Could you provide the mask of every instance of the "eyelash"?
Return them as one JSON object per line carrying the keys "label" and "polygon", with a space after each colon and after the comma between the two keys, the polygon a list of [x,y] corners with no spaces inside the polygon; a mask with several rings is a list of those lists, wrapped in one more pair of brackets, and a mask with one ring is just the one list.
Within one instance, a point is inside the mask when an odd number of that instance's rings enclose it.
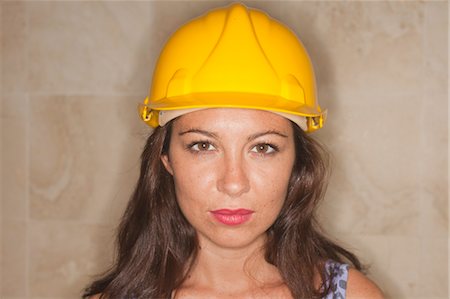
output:
{"label": "eyelash", "polygon": [[197,154],[198,153],[202,151],[209,151],[207,150],[203,150],[199,148],[198,149],[194,149],[194,147],[198,147],[201,144],[205,144],[209,146],[214,146],[211,142],[207,141],[194,141],[186,146],[187,149],[192,152]]}
{"label": "eyelash", "polygon": [[[254,145],[251,150],[251,151],[260,155],[271,155],[279,151],[279,147],[273,144],[267,143],[261,143]],[[203,144],[207,146],[207,148],[211,147],[215,148],[214,144],[208,141],[204,140],[205,141],[195,141],[191,143],[186,146],[186,149],[195,154],[198,154],[203,151],[210,151],[209,149],[201,149],[200,150],[199,145]],[[252,150],[254,149],[261,146],[268,146],[269,148],[269,152],[265,153],[258,152],[257,150]],[[195,150],[194,147],[198,147]]]}

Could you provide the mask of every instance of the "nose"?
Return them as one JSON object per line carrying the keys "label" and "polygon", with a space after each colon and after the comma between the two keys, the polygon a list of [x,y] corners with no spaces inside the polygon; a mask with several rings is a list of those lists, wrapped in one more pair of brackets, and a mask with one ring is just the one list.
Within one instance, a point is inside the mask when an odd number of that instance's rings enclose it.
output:
{"label": "nose", "polygon": [[245,167],[244,162],[242,158],[237,156],[225,156],[223,160],[222,171],[219,173],[221,174],[217,181],[217,189],[218,191],[227,195],[230,197],[236,198],[249,191],[250,189],[250,184]]}

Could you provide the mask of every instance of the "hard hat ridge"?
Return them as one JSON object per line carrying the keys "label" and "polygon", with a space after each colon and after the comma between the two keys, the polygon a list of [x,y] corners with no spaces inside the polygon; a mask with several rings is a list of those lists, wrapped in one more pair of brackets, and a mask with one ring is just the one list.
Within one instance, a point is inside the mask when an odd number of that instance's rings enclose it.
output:
{"label": "hard hat ridge", "polygon": [[[231,6],[227,12],[223,28],[216,45],[199,70],[193,77],[192,88],[194,92],[247,92],[249,93],[276,94],[280,86],[279,78],[271,65],[259,43],[253,27],[252,20],[247,10],[243,5],[236,3]],[[255,90],[255,86],[260,87],[260,90]]]}

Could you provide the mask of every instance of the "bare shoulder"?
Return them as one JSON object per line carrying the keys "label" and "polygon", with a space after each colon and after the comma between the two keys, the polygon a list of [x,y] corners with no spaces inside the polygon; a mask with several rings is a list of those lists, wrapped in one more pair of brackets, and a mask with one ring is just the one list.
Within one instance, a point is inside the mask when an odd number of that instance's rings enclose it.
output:
{"label": "bare shoulder", "polygon": [[101,298],[101,296],[103,294],[100,293],[89,297],[89,299],[105,299],[103,298],[105,297]]}
{"label": "bare shoulder", "polygon": [[346,296],[347,299],[383,299],[385,298],[380,288],[372,281],[359,271],[353,268],[349,268],[348,278]]}

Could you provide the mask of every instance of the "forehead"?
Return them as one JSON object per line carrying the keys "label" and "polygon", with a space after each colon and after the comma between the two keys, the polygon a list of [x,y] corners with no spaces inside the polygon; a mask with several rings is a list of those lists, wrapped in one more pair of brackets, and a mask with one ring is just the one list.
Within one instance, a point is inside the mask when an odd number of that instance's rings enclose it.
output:
{"label": "forehead", "polygon": [[287,119],[274,113],[267,111],[252,109],[230,108],[211,108],[188,113],[177,118],[174,123],[174,130],[180,130],[194,128],[200,128],[205,130],[231,132],[241,132],[257,130],[279,130],[288,133],[292,130],[291,122]]}

